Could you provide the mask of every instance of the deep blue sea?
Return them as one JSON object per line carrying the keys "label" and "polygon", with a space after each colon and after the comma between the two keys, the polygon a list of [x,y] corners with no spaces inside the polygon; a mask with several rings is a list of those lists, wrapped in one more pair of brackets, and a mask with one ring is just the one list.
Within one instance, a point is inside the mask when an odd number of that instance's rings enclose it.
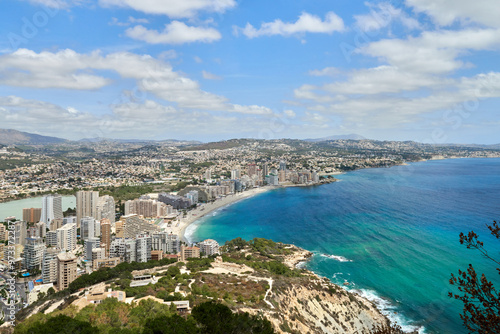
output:
{"label": "deep blue sea", "polygon": [[239,236],[247,240],[258,236],[297,245],[311,251],[315,254],[305,267],[351,290],[355,290],[375,302],[387,314],[405,328],[427,333],[465,333],[459,315],[463,304],[447,297],[448,291],[455,291],[449,283],[450,275],[472,263],[478,272],[483,272],[500,288],[500,281],[494,265],[474,251],[459,244],[459,233],[473,230],[480,235],[491,255],[500,257],[500,243],[491,236],[485,225],[500,219],[500,159],[453,159],[420,162],[391,168],[365,169],[337,176],[340,182],[314,187],[277,189],[234,204],[203,218],[188,228],[187,236],[192,242],[212,237],[221,243]]}

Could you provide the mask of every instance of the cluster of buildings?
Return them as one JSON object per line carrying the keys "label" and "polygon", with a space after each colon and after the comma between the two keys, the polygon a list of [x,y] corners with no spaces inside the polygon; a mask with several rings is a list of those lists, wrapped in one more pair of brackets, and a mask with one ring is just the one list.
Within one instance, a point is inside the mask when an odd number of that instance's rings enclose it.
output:
{"label": "cluster of buildings", "polygon": [[[97,270],[103,267],[112,267],[122,262],[144,262],[166,258],[174,258],[184,262],[188,258],[219,253],[219,246],[215,240],[206,240],[195,246],[189,247],[182,243],[178,235],[166,231],[169,222],[179,214],[175,207],[165,203],[161,193],[158,200],[142,197],[125,203],[125,215],[115,222],[115,202],[112,196],[100,196],[98,191],[79,191],[76,195],[76,216],[63,217],[60,195],[43,196],[42,208],[27,208],[23,210],[23,220],[10,221],[6,224],[0,224],[0,239],[9,240],[8,247],[0,242],[0,261],[6,266],[13,262],[15,270],[26,272],[29,277],[38,277],[42,279],[30,281],[30,290],[36,291],[45,289],[49,286],[59,290],[67,288],[79,275]],[[190,190],[189,194],[194,197],[196,191]],[[177,196],[192,201],[187,197]],[[30,294],[31,301],[35,298]]]}

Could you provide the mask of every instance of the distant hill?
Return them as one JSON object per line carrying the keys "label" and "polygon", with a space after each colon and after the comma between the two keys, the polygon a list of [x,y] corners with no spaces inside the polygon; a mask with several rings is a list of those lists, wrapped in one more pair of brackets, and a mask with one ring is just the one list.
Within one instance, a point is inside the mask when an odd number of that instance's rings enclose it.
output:
{"label": "distant hill", "polygon": [[15,145],[30,144],[35,145],[50,144],[63,143],[69,141],[61,138],[45,136],[29,133],[19,131],[10,129],[0,129],[0,144],[9,145]]}
{"label": "distant hill", "polygon": [[346,135],[336,135],[327,137],[312,139],[304,139],[304,141],[313,142],[329,141],[334,140],[362,140],[366,139],[365,137],[355,134],[348,134]]}

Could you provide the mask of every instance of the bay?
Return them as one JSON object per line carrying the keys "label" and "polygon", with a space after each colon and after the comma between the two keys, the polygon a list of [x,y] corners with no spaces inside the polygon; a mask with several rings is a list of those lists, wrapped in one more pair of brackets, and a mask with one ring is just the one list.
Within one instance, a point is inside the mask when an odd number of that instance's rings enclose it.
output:
{"label": "bay", "polygon": [[188,228],[186,235],[191,242],[213,237],[220,243],[239,237],[246,239],[261,237],[296,245],[312,251],[315,255],[305,264],[306,268],[372,300],[391,318],[408,330],[415,329],[427,333],[466,333],[459,317],[462,307],[461,303],[448,297],[448,291],[457,292],[449,283],[450,275],[472,263],[478,272],[483,272],[500,288],[500,282],[494,264],[481,257],[477,251],[469,250],[459,244],[459,233],[473,230],[478,233],[493,256],[500,257],[500,243],[491,236],[485,225],[498,219],[500,211],[500,159],[452,159],[420,162],[391,168],[358,170],[338,176],[339,182],[315,187],[277,189],[227,207],[201,219]]}

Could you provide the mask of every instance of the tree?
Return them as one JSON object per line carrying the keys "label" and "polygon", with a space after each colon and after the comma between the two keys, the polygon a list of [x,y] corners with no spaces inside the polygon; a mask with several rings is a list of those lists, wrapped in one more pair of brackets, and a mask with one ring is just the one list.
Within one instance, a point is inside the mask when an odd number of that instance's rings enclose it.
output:
{"label": "tree", "polygon": [[[457,294],[449,293],[449,297],[462,301],[464,305],[463,311],[460,315],[464,326],[472,333],[500,333],[500,295],[494,287],[491,281],[489,281],[483,273],[480,278],[470,263],[466,271],[459,270],[458,276],[451,274],[450,284],[457,286],[461,294]],[[465,244],[468,249],[476,249],[485,257],[500,266],[499,260],[491,257],[485,249],[483,242],[478,239],[478,235],[471,230],[467,235],[460,233],[460,243]],[[492,225],[487,225],[490,232],[496,239],[500,241],[500,227],[495,220]],[[497,270],[500,275],[500,268],[496,267]]]}

